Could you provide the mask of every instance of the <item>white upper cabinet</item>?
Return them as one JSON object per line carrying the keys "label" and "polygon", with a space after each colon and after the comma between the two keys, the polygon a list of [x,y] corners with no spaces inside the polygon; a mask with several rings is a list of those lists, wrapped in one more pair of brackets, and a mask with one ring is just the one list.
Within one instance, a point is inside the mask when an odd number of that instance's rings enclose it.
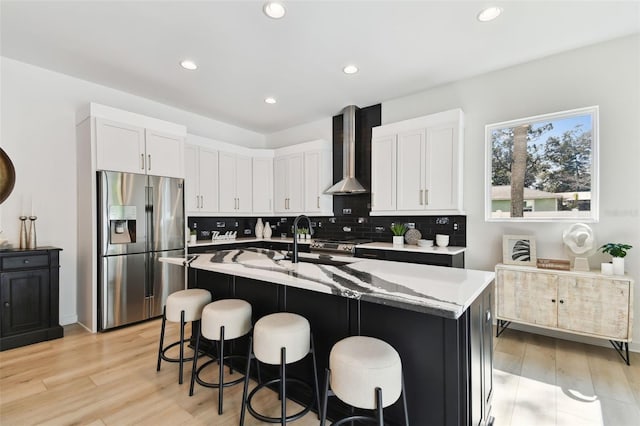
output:
{"label": "white upper cabinet", "polygon": [[303,210],[303,197],[304,193],[303,189],[304,165],[303,166],[304,157],[303,153],[299,153],[282,156],[276,156],[274,163],[274,196],[275,200],[274,211],[280,213],[301,213]]}
{"label": "white upper cabinet", "polygon": [[309,151],[304,153],[304,212],[310,214],[328,213],[332,215],[332,195],[324,194],[324,191],[331,186],[332,181],[331,174],[331,151],[319,150]]}
{"label": "white upper cabinet", "polygon": [[184,137],[186,133],[184,126],[174,124],[105,106],[90,103],[88,114],[95,118],[96,138],[96,169],[162,176],[175,177],[184,177]]}
{"label": "white upper cabinet", "polygon": [[187,213],[200,214],[204,214],[215,213],[219,211],[218,204],[218,152],[214,150],[187,144],[185,147],[185,208]]}
{"label": "white upper cabinet", "polygon": [[269,157],[253,157],[253,212],[258,213],[269,214],[273,213],[273,172],[273,159]]}
{"label": "white upper cabinet", "polygon": [[374,128],[372,142],[372,214],[387,214],[391,211],[403,214],[462,214],[463,113],[460,109],[456,109]]}
{"label": "white upper cabinet", "polygon": [[396,210],[396,139],[395,135],[391,135],[372,139],[372,171],[373,169],[372,178],[371,205],[372,211],[387,212]]}
{"label": "white upper cabinet", "polygon": [[152,175],[174,177],[184,177],[183,160],[184,145],[183,138],[147,129],[145,133],[146,145],[146,173]]}
{"label": "white upper cabinet", "polygon": [[218,177],[219,185],[219,211],[225,213],[252,213],[252,167],[251,158],[237,154],[221,151],[219,154],[219,173]]}

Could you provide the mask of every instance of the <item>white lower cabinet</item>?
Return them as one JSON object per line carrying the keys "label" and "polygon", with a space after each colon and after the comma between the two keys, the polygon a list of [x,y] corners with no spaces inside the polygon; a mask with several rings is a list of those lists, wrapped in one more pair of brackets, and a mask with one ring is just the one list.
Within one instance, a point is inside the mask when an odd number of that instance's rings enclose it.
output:
{"label": "white lower cabinet", "polygon": [[584,272],[543,270],[532,267],[498,264],[496,268],[496,286],[497,320],[504,322],[515,322],[621,342],[630,342],[632,335],[633,289],[633,280],[627,276],[607,276],[594,272]]}
{"label": "white lower cabinet", "polygon": [[192,145],[185,145],[185,209],[188,214],[196,214],[201,215],[215,213],[219,212],[218,201],[218,152],[214,150],[209,149]]}

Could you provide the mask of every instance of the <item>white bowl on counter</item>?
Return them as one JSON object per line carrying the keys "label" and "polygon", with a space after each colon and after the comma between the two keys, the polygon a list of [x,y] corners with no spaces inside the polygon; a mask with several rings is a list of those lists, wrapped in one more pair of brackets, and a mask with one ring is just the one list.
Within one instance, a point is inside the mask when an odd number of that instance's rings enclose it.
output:
{"label": "white bowl on counter", "polygon": [[421,239],[416,243],[421,247],[432,247],[433,245],[433,240],[429,240]]}

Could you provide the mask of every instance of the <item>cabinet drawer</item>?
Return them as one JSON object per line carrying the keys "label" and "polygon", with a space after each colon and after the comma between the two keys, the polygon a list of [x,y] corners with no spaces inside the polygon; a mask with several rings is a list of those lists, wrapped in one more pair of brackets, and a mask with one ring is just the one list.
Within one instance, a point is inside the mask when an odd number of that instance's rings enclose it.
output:
{"label": "cabinet drawer", "polygon": [[16,256],[6,257],[2,258],[2,270],[6,271],[11,270],[31,268],[49,267],[49,256],[45,254],[42,255],[20,256]]}

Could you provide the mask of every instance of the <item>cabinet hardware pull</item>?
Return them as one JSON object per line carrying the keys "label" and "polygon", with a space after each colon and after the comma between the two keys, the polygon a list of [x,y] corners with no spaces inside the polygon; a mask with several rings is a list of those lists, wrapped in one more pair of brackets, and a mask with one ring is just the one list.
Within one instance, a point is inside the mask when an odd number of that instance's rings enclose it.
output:
{"label": "cabinet hardware pull", "polygon": [[201,195],[200,198],[200,208],[203,208],[204,206],[204,196]]}
{"label": "cabinet hardware pull", "polygon": [[320,196],[317,196],[317,207],[319,210],[320,206]]}
{"label": "cabinet hardware pull", "polygon": [[6,307],[10,307],[10,306],[9,302],[5,302],[4,305]]}
{"label": "cabinet hardware pull", "polygon": [[144,170],[145,168],[144,154],[141,154],[141,169]]}
{"label": "cabinet hardware pull", "polygon": [[152,155],[148,154],[148,170],[151,170],[151,156]]}
{"label": "cabinet hardware pull", "polygon": [[428,193],[429,190],[424,190],[425,197],[424,195],[425,201],[425,205],[428,205],[429,203],[428,198],[429,200]]}
{"label": "cabinet hardware pull", "polygon": [[237,198],[237,208],[239,211],[239,198]]}
{"label": "cabinet hardware pull", "polygon": [[486,312],[486,322],[489,322],[491,319],[491,312],[492,311],[488,310]]}
{"label": "cabinet hardware pull", "polygon": [[423,190],[419,190],[419,200],[420,198],[419,204],[422,205],[423,205]]}
{"label": "cabinet hardware pull", "polygon": [[551,299],[552,303],[555,303],[556,301],[556,299]]}
{"label": "cabinet hardware pull", "polygon": [[562,299],[558,301],[562,304],[564,304],[564,300],[563,301]]}

